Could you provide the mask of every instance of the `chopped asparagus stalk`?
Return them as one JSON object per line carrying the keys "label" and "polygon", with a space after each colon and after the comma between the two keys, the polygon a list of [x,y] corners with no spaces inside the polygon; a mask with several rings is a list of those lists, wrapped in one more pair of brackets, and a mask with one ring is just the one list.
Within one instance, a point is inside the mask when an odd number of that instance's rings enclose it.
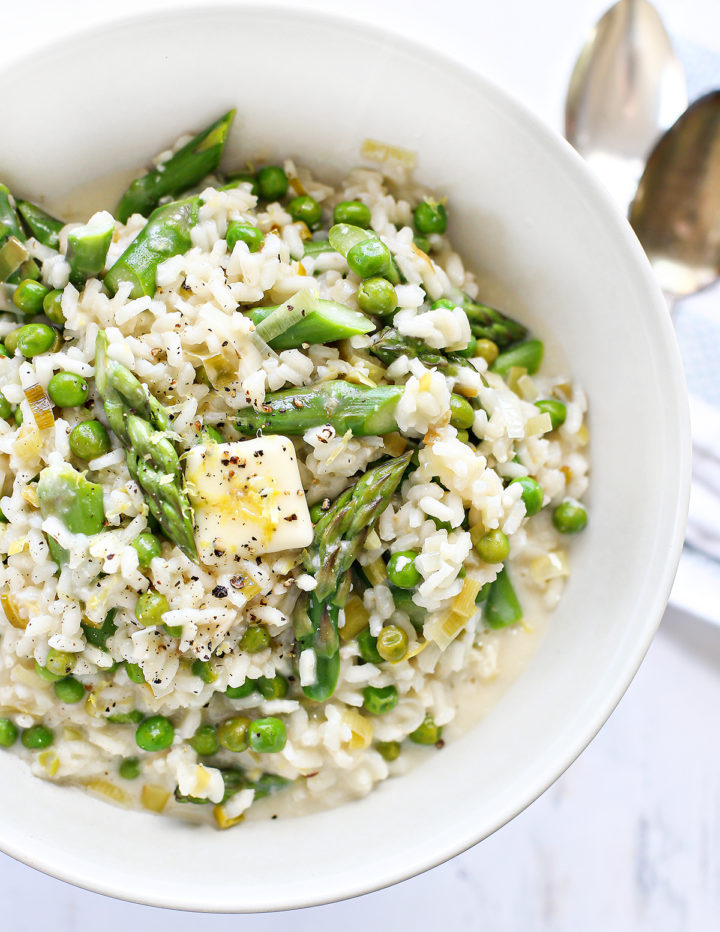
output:
{"label": "chopped asparagus stalk", "polygon": [[370,387],[337,380],[306,387],[289,389],[267,395],[260,411],[244,409],[235,423],[240,434],[253,435],[258,431],[290,435],[298,435],[313,427],[329,423],[340,435],[350,429],[355,436],[383,435],[398,430],[393,413],[403,390],[402,386],[382,385]]}
{"label": "chopped asparagus stalk", "polygon": [[258,335],[269,344],[272,349],[278,352],[308,344],[329,343],[356,335],[371,332],[375,325],[364,315],[336,302],[320,299],[310,292],[300,292],[278,307],[255,308],[249,315],[255,324]]}
{"label": "chopped asparagus stalk", "polygon": [[157,266],[166,259],[186,252],[191,246],[190,231],[197,221],[201,201],[199,197],[192,197],[156,208],[150,216],[146,225],[105,275],[104,283],[113,295],[123,281],[132,284],[131,297],[154,296],[156,288]]}
{"label": "chopped asparagus stalk", "polygon": [[343,492],[315,526],[313,542],[305,552],[303,561],[305,570],[315,576],[317,584],[314,590],[301,598],[294,613],[294,628],[299,650],[312,650],[315,656],[315,683],[303,686],[304,694],[316,701],[323,701],[331,696],[337,683],[340,662],[339,655],[338,614],[347,597],[349,586],[349,570],[398,486],[410,460],[411,452],[384,462],[365,473],[353,486]]}
{"label": "chopped asparagus stalk", "polygon": [[235,110],[231,110],[205,129],[158,167],[133,181],[123,196],[117,211],[117,218],[124,224],[132,214],[137,213],[147,216],[156,208],[162,198],[169,195],[174,197],[191,188],[218,168]]}

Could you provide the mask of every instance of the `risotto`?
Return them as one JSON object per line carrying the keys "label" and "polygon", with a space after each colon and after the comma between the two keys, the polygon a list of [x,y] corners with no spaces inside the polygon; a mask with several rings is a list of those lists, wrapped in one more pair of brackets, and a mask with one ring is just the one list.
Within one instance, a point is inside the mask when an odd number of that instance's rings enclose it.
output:
{"label": "risotto", "polygon": [[222,174],[218,168],[233,116],[230,112],[195,137],[184,137],[129,186],[114,214],[99,210],[84,223],[66,223],[0,185],[0,509],[0,746],[23,757],[36,776],[84,788],[117,803],[231,827],[250,816],[290,815],[356,798],[430,754],[481,715],[529,654],[545,614],[557,603],[569,571],[568,541],[587,524],[586,398],[565,372],[545,371],[542,342],[519,321],[486,304],[448,236],[448,207],[413,182],[411,154],[368,141],[362,155],[376,167],[355,169],[339,186],[326,185],[293,161]]}

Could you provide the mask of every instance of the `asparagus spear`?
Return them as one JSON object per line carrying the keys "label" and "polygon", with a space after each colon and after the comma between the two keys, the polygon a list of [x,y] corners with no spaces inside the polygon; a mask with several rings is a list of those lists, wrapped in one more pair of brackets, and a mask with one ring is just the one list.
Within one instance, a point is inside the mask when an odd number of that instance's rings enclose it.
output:
{"label": "asparagus spear", "polygon": [[[271,348],[279,352],[306,344],[328,343],[347,338],[353,335],[367,333],[374,329],[374,324],[364,315],[334,301],[320,299],[310,292],[301,292],[280,306],[255,308],[249,315],[258,330],[259,335],[268,342]],[[300,308],[301,318],[276,335],[267,339],[260,326],[273,323],[270,319],[282,314],[289,308],[291,312]]]}
{"label": "asparagus spear", "polygon": [[345,601],[349,587],[349,570],[401,480],[412,454],[408,451],[400,457],[386,461],[368,471],[351,487],[343,492],[315,526],[313,542],[303,555],[304,569],[315,576],[317,588],[301,597],[294,614],[294,632],[300,650],[312,649],[316,660],[316,683],[302,688],[306,695],[316,701],[323,701],[331,696],[336,686],[339,670],[338,614]]}
{"label": "asparagus spear", "polygon": [[201,201],[199,197],[191,197],[184,200],[173,202],[155,209],[150,216],[146,225],[104,276],[104,283],[113,295],[123,281],[132,284],[131,298],[155,294],[157,266],[166,259],[186,252],[191,246],[190,231],[197,221]]}
{"label": "asparagus spear", "polygon": [[68,236],[66,258],[70,268],[70,280],[75,287],[81,288],[87,279],[100,277],[103,270],[114,230],[114,220],[108,212],[100,213],[88,223],[71,231]]}
{"label": "asparagus spear", "polygon": [[105,333],[99,330],[96,345],[95,374],[96,387],[104,403],[105,411],[111,428],[126,449],[127,462],[130,473],[143,490],[151,512],[168,538],[172,541],[192,560],[198,560],[193,534],[192,512],[184,485],[184,480],[177,453],[173,445],[164,434],[170,428],[170,420],[164,408],[125,366],[110,358],[107,353],[108,343]]}
{"label": "asparagus spear", "polygon": [[[50,516],[56,516],[71,533],[78,534],[94,535],[102,530],[105,518],[103,500],[103,492],[101,486],[87,480],[83,474],[78,472],[68,464],[63,464],[57,467],[47,467],[41,471],[37,489],[41,513],[44,519]],[[65,564],[69,553],[52,538],[47,537],[51,556],[60,567]]]}
{"label": "asparagus spear", "polygon": [[468,318],[473,336],[479,339],[488,339],[494,342],[501,349],[526,338],[527,328],[518,322],[506,316],[499,311],[486,305],[474,301],[467,296],[463,294],[461,304]]}
{"label": "asparagus spear", "polygon": [[56,250],[59,244],[59,233],[65,223],[52,216],[38,206],[28,201],[21,200],[16,203],[18,211],[31,235],[41,243]]}
{"label": "asparagus spear", "polygon": [[147,217],[165,195],[176,196],[197,184],[206,176],[217,170],[235,111],[231,110],[205,129],[158,167],[133,181],[121,199],[116,216],[124,224],[133,213],[139,213]]}
{"label": "asparagus spear", "polygon": [[446,370],[446,374],[451,374],[458,369],[468,367],[474,369],[468,359],[453,353],[445,353],[441,350],[430,348],[422,339],[404,336],[392,328],[385,328],[374,336],[372,344],[368,348],[369,352],[376,356],[387,366],[403,355],[413,358],[419,358],[427,368],[435,367]]}
{"label": "asparagus spear", "polygon": [[260,411],[249,408],[241,411],[236,423],[237,430],[243,435],[254,435],[260,430],[272,434],[300,435],[310,428],[326,424],[332,425],[338,434],[344,434],[349,428],[355,436],[382,435],[398,430],[393,412],[403,391],[402,386],[382,385],[371,387],[335,380],[306,387],[284,390],[267,395]]}

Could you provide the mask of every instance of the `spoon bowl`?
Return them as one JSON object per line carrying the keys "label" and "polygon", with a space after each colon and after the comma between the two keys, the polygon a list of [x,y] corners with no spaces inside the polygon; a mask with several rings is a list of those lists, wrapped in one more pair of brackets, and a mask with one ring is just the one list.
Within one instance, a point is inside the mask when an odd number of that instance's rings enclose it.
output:
{"label": "spoon bowl", "polygon": [[637,187],[647,155],[662,132],[670,126],[687,106],[687,94],[682,67],[674,52],[671,41],[657,12],[649,0],[620,0],[605,13],[592,30],[573,70],[566,99],[565,136],[602,179],[625,215]]}
{"label": "spoon bowl", "polygon": [[651,263],[662,290],[675,297],[687,296],[711,284],[720,276],[720,91],[714,91],[694,102],[659,140],[651,153],[630,210],[629,219]]}

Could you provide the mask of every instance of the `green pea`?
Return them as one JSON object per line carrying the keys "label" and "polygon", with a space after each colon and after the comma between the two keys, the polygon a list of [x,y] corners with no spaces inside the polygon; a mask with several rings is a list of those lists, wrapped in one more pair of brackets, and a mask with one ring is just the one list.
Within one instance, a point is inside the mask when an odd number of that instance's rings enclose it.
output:
{"label": "green pea", "polygon": [[0,355],[1,357],[10,358],[10,354],[4,343],[0,343]]}
{"label": "green pea", "polygon": [[432,306],[431,306],[433,310],[438,309],[453,309],[458,306],[457,302],[451,299],[447,298],[440,298],[433,302]]}
{"label": "green pea", "polygon": [[217,680],[217,674],[209,661],[203,661],[197,658],[192,665],[192,673],[201,679],[205,684],[211,684]]}
{"label": "green pea", "polygon": [[146,627],[154,626],[162,624],[162,616],[171,609],[167,597],[153,589],[150,589],[139,596],[135,609],[135,616],[139,623]]}
{"label": "green pea", "polygon": [[283,721],[275,717],[267,717],[254,720],[249,729],[249,744],[251,749],[258,753],[276,753],[282,751],[287,741],[286,729]]}
{"label": "green pea", "polygon": [[507,536],[499,529],[492,529],[473,540],[476,551],[483,561],[490,564],[501,563],[506,559],[509,553],[509,542]]}
{"label": "green pea", "polygon": [[472,334],[467,345],[464,349],[455,351],[456,354],[466,358],[474,358],[477,353],[478,341]]}
{"label": "green pea", "polygon": [[161,751],[170,747],[174,739],[174,728],[172,722],[163,715],[152,715],[139,724],[136,733],[136,744],[143,750],[150,752]]}
{"label": "green pea", "polygon": [[431,246],[429,239],[427,237],[417,234],[413,236],[413,241],[416,247],[423,252],[428,253],[430,252]]}
{"label": "green pea", "polygon": [[53,375],[48,384],[48,394],[52,402],[59,407],[72,407],[82,405],[88,399],[89,389],[87,381],[82,377],[74,373],[62,371]]}
{"label": "green pea", "polygon": [[371,218],[371,211],[369,207],[362,202],[353,200],[340,202],[335,207],[333,213],[333,220],[334,224],[344,223],[356,226],[364,229],[370,226]]}
{"label": "green pea", "polygon": [[402,628],[396,625],[390,624],[384,626],[379,633],[377,639],[377,651],[384,660],[391,662],[397,662],[403,659],[407,653],[408,647],[408,635]]}
{"label": "green pea", "polygon": [[24,747],[29,750],[40,750],[48,747],[54,742],[54,734],[50,729],[40,723],[32,726],[23,732],[21,737],[21,741]]}
{"label": "green pea", "polygon": [[509,485],[516,484],[521,486],[523,491],[521,496],[526,508],[526,515],[531,516],[537,514],[542,508],[544,497],[544,493],[542,488],[536,480],[529,476],[524,476],[513,479]]}
{"label": "green pea", "polygon": [[121,778],[127,780],[134,780],[140,775],[141,767],[140,761],[136,758],[125,758],[119,763],[118,772]]}
{"label": "green pea", "polygon": [[75,666],[76,659],[76,655],[68,652],[59,651],[50,647],[47,657],[45,667],[52,674],[63,677],[68,675]]}
{"label": "green pea", "polygon": [[13,294],[13,301],[17,309],[23,314],[27,316],[33,316],[41,313],[43,306],[43,300],[50,290],[43,284],[30,278],[26,278],[18,284]]}
{"label": "green pea", "polygon": [[431,745],[436,744],[441,740],[442,728],[436,725],[431,717],[428,714],[420,726],[408,736],[410,740],[417,744],[424,745]]}
{"label": "green pea", "polygon": [[412,589],[416,587],[421,580],[421,575],[415,565],[415,560],[418,555],[414,550],[395,552],[390,558],[387,565],[387,569],[388,577],[391,583],[399,588],[406,589]]}
{"label": "green pea", "polygon": [[23,421],[23,414],[22,410],[19,405],[15,410],[13,415],[15,423],[18,427],[22,425]]}
{"label": "green pea", "polygon": [[40,323],[30,323],[20,328],[17,337],[17,348],[24,357],[31,358],[44,353],[50,350],[59,348],[59,340],[57,332],[48,325]]}
{"label": "green pea", "polygon": [[383,659],[378,652],[377,647],[377,639],[370,632],[368,627],[357,635],[357,639],[360,655],[364,661],[378,665],[382,663]]}
{"label": "green pea", "polygon": [[225,187],[234,187],[240,183],[248,183],[251,187],[251,192],[255,197],[259,196],[259,190],[256,176],[254,174],[247,172],[243,172],[232,175],[229,179],[230,184]]}
{"label": "green pea", "polygon": [[42,307],[46,317],[53,323],[60,327],[64,326],[65,322],[65,318],[62,309],[62,300],[63,290],[55,289],[47,293],[43,299]]}
{"label": "green pea", "polygon": [[322,209],[320,204],[313,198],[307,195],[302,195],[292,199],[287,208],[293,220],[304,222],[310,230],[314,230],[320,223],[322,215]]}
{"label": "green pea", "polygon": [[255,689],[255,681],[247,678],[242,685],[236,687],[228,686],[224,694],[229,697],[227,698],[234,699],[245,698],[253,693]]}
{"label": "green pea", "polygon": [[390,268],[392,261],[391,253],[385,244],[380,239],[372,238],[356,244],[349,249],[346,257],[349,269],[362,279],[366,279],[383,274]]}
{"label": "green pea", "polygon": [[471,427],[474,422],[475,414],[474,410],[468,401],[458,394],[451,394],[450,400],[451,424],[454,428],[466,430]]}
{"label": "green pea", "polygon": [[143,684],[146,682],[144,674],[140,665],[129,662],[126,661],[125,668],[128,678],[134,683],[139,684]]}
{"label": "green pea", "polygon": [[269,165],[260,169],[257,174],[257,184],[260,197],[267,201],[276,201],[284,197],[287,192],[289,184],[288,178],[282,167],[274,165]]}
{"label": "green pea", "polygon": [[394,761],[400,756],[401,750],[401,744],[396,741],[389,741],[385,742],[375,742],[375,748],[385,761],[390,762]]}
{"label": "green pea", "polygon": [[50,683],[54,683],[62,679],[64,676],[53,673],[35,661],[34,664],[34,668],[36,675],[46,682]]}
{"label": "green pea", "polygon": [[239,643],[240,649],[251,654],[259,653],[268,647],[270,643],[270,635],[266,628],[259,624],[250,624],[242,636]]}
{"label": "green pea", "polygon": [[5,718],[0,718],[0,747],[11,747],[17,739],[19,734],[19,730],[12,720]]}
{"label": "green pea", "polygon": [[468,430],[457,430],[457,439],[464,443],[469,443],[470,437]]}
{"label": "green pea", "polygon": [[144,713],[137,709],[126,712],[115,713],[107,716],[107,721],[113,724],[139,724],[145,717]]}
{"label": "green pea", "polygon": [[162,555],[162,546],[158,538],[151,531],[143,531],[132,541],[132,545],[138,556],[138,564],[141,569],[148,569],[153,559]]}
{"label": "green pea", "polygon": [[220,745],[224,748],[232,752],[237,753],[244,751],[248,748],[248,730],[250,726],[250,719],[245,716],[236,716],[222,722],[218,727],[217,732],[217,737]]}
{"label": "green pea", "polygon": [[190,745],[199,756],[212,756],[218,752],[220,745],[215,728],[211,725],[202,725],[198,727],[193,736],[189,741]]}
{"label": "green pea", "polygon": [[397,309],[397,297],[395,289],[391,283],[382,277],[374,277],[364,280],[359,287],[357,293],[358,307],[367,313],[383,317],[391,314]]}
{"label": "green pea", "polygon": [[73,677],[69,676],[54,683],[53,687],[56,697],[62,702],[66,704],[75,704],[81,701],[85,695],[85,689],[82,683]]}
{"label": "green pea", "polygon": [[484,359],[490,367],[495,361],[499,354],[499,349],[496,343],[488,339],[478,339],[476,347],[476,355]]}
{"label": "green pea", "polygon": [[588,520],[587,512],[584,506],[579,502],[573,499],[569,499],[564,501],[554,509],[552,517],[553,525],[559,532],[567,534],[580,532],[586,527]]}
{"label": "green pea", "polygon": [[9,357],[14,357],[17,347],[19,333],[22,328],[18,327],[7,334],[4,340],[4,346]]}
{"label": "green pea", "polygon": [[541,412],[550,414],[552,429],[554,430],[560,427],[565,422],[567,414],[567,409],[565,404],[557,400],[549,399],[545,400],[535,401],[535,405]]}
{"label": "green pea", "polygon": [[428,198],[423,201],[415,208],[414,215],[414,222],[416,230],[421,234],[425,235],[434,234],[441,234],[446,231],[448,223],[448,217],[446,208],[443,204]]}
{"label": "green pea", "polygon": [[71,452],[79,458],[87,461],[95,459],[110,451],[111,443],[107,430],[102,423],[96,420],[88,420],[76,425],[71,431],[68,439]]}
{"label": "green pea", "polygon": [[256,688],[265,700],[283,699],[287,694],[289,687],[287,679],[278,673],[275,677],[260,677],[256,682]]}
{"label": "green pea", "polygon": [[4,419],[8,419],[12,416],[13,410],[11,405],[2,393],[0,393],[0,418]]}
{"label": "green pea", "polygon": [[385,714],[391,710],[397,705],[398,699],[398,694],[395,686],[391,685],[384,687],[380,687],[368,686],[363,689],[363,706],[370,714],[377,715]]}
{"label": "green pea", "polygon": [[225,239],[227,244],[228,251],[231,252],[238,241],[246,243],[251,253],[259,251],[264,243],[264,236],[261,230],[257,227],[249,223],[238,221],[233,221],[228,226]]}

